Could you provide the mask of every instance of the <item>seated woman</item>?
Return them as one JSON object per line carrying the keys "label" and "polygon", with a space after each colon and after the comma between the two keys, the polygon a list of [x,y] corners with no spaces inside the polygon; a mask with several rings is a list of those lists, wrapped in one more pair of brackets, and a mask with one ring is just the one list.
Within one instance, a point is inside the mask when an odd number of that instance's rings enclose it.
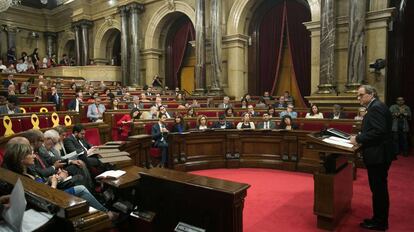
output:
{"label": "seated woman", "polygon": [[232,107],[228,107],[227,109],[226,107],[224,114],[226,118],[231,117],[235,117],[234,111]]}
{"label": "seated woman", "polygon": [[39,86],[35,89],[34,94],[34,101],[37,102],[41,102],[42,100],[42,94],[44,86],[44,83],[43,82],[39,82],[38,85]]}
{"label": "seated woman", "polygon": [[137,108],[133,108],[129,114],[125,114],[122,118],[118,120],[117,125],[121,132],[120,136],[121,140],[126,140],[128,137],[131,131],[131,123],[135,120],[141,119],[140,118],[141,114],[139,109]]}
{"label": "seated woman", "polygon": [[266,102],[263,97],[260,97],[258,103],[256,103],[256,109],[265,109],[266,107]]}
{"label": "seated woman", "polygon": [[322,113],[318,111],[320,110],[319,109],[317,105],[313,104],[311,106],[310,112],[307,113],[305,117],[306,118],[323,119],[324,117]]}
{"label": "seated woman", "polygon": [[278,117],[278,113],[277,113],[272,105],[269,105],[267,111],[267,112],[271,119],[272,118],[276,118]]}
{"label": "seated woman", "polygon": [[242,118],[242,122],[239,122],[237,125],[237,129],[255,129],[255,125],[253,121],[252,123],[250,120],[250,114],[246,112],[244,112]]}
{"label": "seated woman", "polygon": [[363,120],[363,118],[367,112],[365,107],[360,107],[358,110],[357,114],[354,118],[354,120]]}
{"label": "seated woman", "polygon": [[[49,185],[53,188],[57,188],[59,182],[63,182],[63,175],[64,171],[59,171],[55,174],[51,176],[47,179],[41,177],[31,168],[34,164],[34,160],[36,156],[34,155],[33,150],[30,144],[22,143],[12,143],[7,145],[4,157],[4,166],[8,169],[22,175],[34,180],[37,182],[44,183]],[[96,199],[87,189],[84,185],[76,185],[71,187],[64,189],[63,190],[68,193],[81,198],[85,199],[92,207],[96,209],[107,213],[110,219],[115,219],[117,213],[112,212],[107,209],[100,203]]]}
{"label": "seated woman", "polygon": [[171,131],[181,133],[187,131],[187,125],[184,120],[181,114],[177,114],[174,119],[174,124]]}
{"label": "seated woman", "polygon": [[110,109],[114,110],[118,110],[119,109],[118,104],[119,106],[119,100],[116,98],[115,98],[111,101],[110,108]]}
{"label": "seated woman", "polygon": [[197,117],[196,113],[195,112],[194,108],[190,107],[189,107],[185,116],[187,118]]}
{"label": "seated woman", "polygon": [[279,129],[283,129],[288,130],[298,129],[298,126],[294,123],[293,122],[292,117],[289,115],[284,115],[281,119],[280,126],[279,124]]}
{"label": "seated woman", "polygon": [[248,105],[248,101],[244,98],[242,98],[241,103],[241,108],[246,109]]}
{"label": "seated woman", "polygon": [[197,125],[196,129],[199,130],[205,130],[209,128],[207,124],[207,117],[204,115],[200,115],[199,117],[198,115],[197,121]]}

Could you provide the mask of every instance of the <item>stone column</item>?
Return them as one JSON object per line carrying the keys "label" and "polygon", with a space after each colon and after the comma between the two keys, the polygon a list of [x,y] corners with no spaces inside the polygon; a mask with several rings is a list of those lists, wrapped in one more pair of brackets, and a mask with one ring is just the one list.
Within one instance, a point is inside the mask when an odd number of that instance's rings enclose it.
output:
{"label": "stone column", "polygon": [[131,53],[130,60],[130,77],[129,81],[130,85],[137,86],[141,86],[143,83],[142,79],[140,76],[140,55],[139,40],[140,36],[139,31],[139,24],[138,13],[142,12],[144,8],[142,4],[134,3],[129,5],[130,13],[130,35],[131,40],[130,45],[131,45],[130,49]]}
{"label": "stone column", "polygon": [[348,35],[348,62],[347,85],[346,83],[347,91],[345,92],[356,93],[358,87],[365,79],[366,62],[365,61],[366,57],[365,44],[365,26],[366,4],[366,0],[350,0],[349,4]]}
{"label": "stone column", "polygon": [[212,11],[211,19],[212,17],[211,24],[211,29],[212,61],[212,73],[210,95],[222,95],[223,93],[222,88],[221,90],[222,76],[222,26],[221,22],[222,4],[222,0],[211,0],[211,13]]}
{"label": "stone column", "polygon": [[76,24],[72,27],[74,28],[75,38],[75,43],[76,61],[76,65],[79,66],[81,65],[81,49],[80,45],[81,41],[80,30],[80,26]]}
{"label": "stone column", "polygon": [[88,29],[94,24],[90,21],[86,21],[86,20],[81,22],[82,36],[82,58],[82,65],[88,65],[89,63],[89,36]]}
{"label": "stone column", "polygon": [[[163,52],[162,50],[156,49],[150,48],[152,49],[146,49],[142,50],[142,57],[143,55],[142,63],[145,63],[145,76],[144,83],[149,84],[151,84],[154,76],[160,74],[159,71],[160,57],[162,56]],[[165,84],[165,79],[164,82]]]}
{"label": "stone column", "polygon": [[318,87],[319,88],[318,93],[329,94],[335,92],[336,84],[336,80],[334,72],[334,63],[335,41],[336,26],[334,0],[321,0],[321,24],[320,47],[320,79]]}
{"label": "stone column", "polygon": [[228,63],[227,67],[228,75],[228,91],[225,93],[231,96],[235,96],[237,98],[242,97],[247,91],[247,62],[248,42],[249,38],[247,35],[237,34],[235,35],[228,35],[223,38],[223,43],[228,55]]}
{"label": "stone column", "polygon": [[205,49],[205,0],[196,0],[196,17],[195,21],[196,25],[195,29],[196,31],[196,39],[195,43],[196,51],[196,55],[195,78],[195,88],[194,95],[204,95],[205,93],[206,80]]}
{"label": "stone column", "polygon": [[[7,50],[11,48],[15,48],[16,49],[16,41],[17,27],[12,27],[8,26],[6,29],[7,31]],[[19,57],[16,52],[16,50],[15,49],[15,53],[16,59],[19,59]]]}
{"label": "stone column", "polygon": [[56,50],[55,48],[56,42],[57,34],[53,32],[45,32],[44,34],[46,38],[46,55],[47,53],[48,57],[52,57],[52,54],[55,54]]}
{"label": "stone column", "polygon": [[121,6],[120,8],[119,6],[119,11],[121,18],[121,69],[122,77],[121,79],[122,85],[129,85],[129,69],[128,71],[129,64],[128,55],[129,51],[128,26],[128,8],[125,6]]}

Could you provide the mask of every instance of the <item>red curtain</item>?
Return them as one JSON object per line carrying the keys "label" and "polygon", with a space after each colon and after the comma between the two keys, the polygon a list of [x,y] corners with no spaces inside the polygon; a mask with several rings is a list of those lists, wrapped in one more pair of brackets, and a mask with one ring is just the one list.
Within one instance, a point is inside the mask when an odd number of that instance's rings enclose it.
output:
{"label": "red curtain", "polygon": [[188,42],[195,39],[195,31],[191,21],[187,18],[186,20],[177,22],[180,24],[171,27],[176,29],[174,33],[170,33],[171,37],[168,43],[167,53],[168,75],[166,79],[166,85],[171,88],[179,87],[179,76],[181,71],[181,67],[185,56],[187,45],[188,47]]}
{"label": "red curtain", "polygon": [[289,48],[291,52],[291,57],[295,75],[296,81],[298,84],[303,102],[304,100],[304,96],[310,96],[311,76],[311,48],[310,33],[303,24],[303,22],[307,22],[311,20],[309,9],[305,6],[295,1],[289,1],[285,2],[287,7],[286,21],[287,39]]}
{"label": "red curtain", "polygon": [[259,32],[259,72],[260,76],[256,78],[260,78],[259,93],[261,94],[265,91],[270,91],[273,93],[275,86],[277,82],[280,65],[282,48],[283,44],[284,20],[284,4],[278,4],[267,12],[264,16],[260,25]]}

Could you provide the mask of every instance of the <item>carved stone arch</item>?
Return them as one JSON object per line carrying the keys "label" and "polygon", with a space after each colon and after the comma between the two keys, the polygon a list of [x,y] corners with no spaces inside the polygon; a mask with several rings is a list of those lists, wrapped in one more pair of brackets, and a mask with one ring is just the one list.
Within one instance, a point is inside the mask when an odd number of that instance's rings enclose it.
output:
{"label": "carved stone arch", "polygon": [[69,31],[66,31],[61,34],[59,34],[58,39],[58,48],[57,55],[59,58],[60,59],[65,52],[68,52],[64,50],[66,46],[69,41],[75,40],[75,36],[74,32],[67,30]]}
{"label": "carved stone arch", "polygon": [[119,21],[112,18],[107,18],[103,24],[101,25],[97,31],[94,41],[94,58],[105,58],[106,56],[106,50],[107,52],[106,46],[108,42],[111,38],[108,34],[115,29],[116,30],[121,31],[121,24]]}
{"label": "carved stone arch", "polygon": [[[232,6],[230,10],[229,16],[227,22],[227,32],[229,35],[240,34],[248,34],[246,30],[249,23],[247,15],[252,9],[253,4],[257,4],[257,0],[236,0]],[[318,21],[320,18],[320,0],[307,0],[310,8],[312,21]]]}
{"label": "carved stone arch", "polygon": [[190,19],[194,26],[195,24],[195,10],[192,6],[185,2],[176,1],[175,4],[175,9],[173,8],[167,3],[160,7],[153,15],[148,24],[148,26],[145,32],[145,38],[144,49],[160,49],[160,43],[159,41],[161,32],[165,27],[166,23],[168,23],[167,17],[170,13],[179,12],[184,14]]}

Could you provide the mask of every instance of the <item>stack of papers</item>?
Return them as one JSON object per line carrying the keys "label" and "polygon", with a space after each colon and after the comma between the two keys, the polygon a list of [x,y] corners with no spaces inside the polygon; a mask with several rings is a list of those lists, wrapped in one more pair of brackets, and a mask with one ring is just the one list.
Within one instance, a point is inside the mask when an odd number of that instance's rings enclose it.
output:
{"label": "stack of papers", "polygon": [[120,170],[109,170],[111,171],[107,171],[97,176],[96,175],[96,179],[101,179],[106,178],[113,179],[117,179],[121,176],[125,174],[127,172]]}
{"label": "stack of papers", "polygon": [[332,136],[329,137],[322,140],[324,141],[324,142],[336,145],[343,146],[348,148],[352,148],[353,146],[354,145],[350,143],[350,140],[344,139],[338,137]]}

